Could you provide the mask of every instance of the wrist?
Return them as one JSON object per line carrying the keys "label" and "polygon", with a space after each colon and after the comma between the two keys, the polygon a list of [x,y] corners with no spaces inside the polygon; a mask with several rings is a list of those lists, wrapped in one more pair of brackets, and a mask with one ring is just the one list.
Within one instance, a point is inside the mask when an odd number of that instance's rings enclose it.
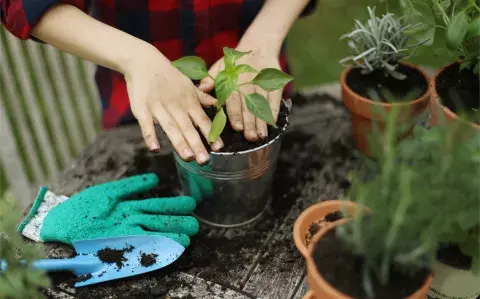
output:
{"label": "wrist", "polygon": [[237,47],[237,50],[242,51],[253,51],[253,53],[258,52],[263,54],[264,56],[277,57],[280,55],[281,47],[282,49],[283,39],[276,37],[271,36],[266,38],[257,34],[245,34],[240,41]]}
{"label": "wrist", "polygon": [[140,70],[147,68],[151,68],[153,66],[158,67],[170,65],[169,60],[156,48],[152,45],[143,41],[139,41],[141,42],[131,47],[131,51],[125,59],[119,59],[118,68],[121,73],[126,77],[131,77],[132,75]]}

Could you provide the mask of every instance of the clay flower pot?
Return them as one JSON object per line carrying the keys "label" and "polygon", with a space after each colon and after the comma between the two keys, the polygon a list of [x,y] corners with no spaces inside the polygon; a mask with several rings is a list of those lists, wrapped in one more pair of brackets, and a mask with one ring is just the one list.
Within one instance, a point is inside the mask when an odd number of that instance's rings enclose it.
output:
{"label": "clay flower pot", "polygon": [[[310,288],[314,295],[315,296],[307,299],[315,298],[318,299],[354,299],[354,298],[340,292],[327,282],[318,271],[313,258],[314,246],[310,246],[308,256],[306,257],[307,265],[307,281]],[[405,299],[426,299],[429,291],[432,280],[432,276],[430,275],[422,286],[414,293]],[[349,219],[342,219],[336,222],[328,224],[327,227],[314,237],[311,244],[315,244],[329,231],[340,225],[344,224]]]}
{"label": "clay flower pot", "polygon": [[[431,99],[429,104],[431,113],[431,118],[430,122],[432,126],[437,126],[445,122],[455,122],[461,119],[452,111],[448,108],[442,105],[441,103],[439,94],[438,94],[436,85],[437,79],[443,71],[457,62],[455,62],[437,70],[434,75],[430,80],[430,87]],[[480,125],[473,122],[469,122],[469,123],[473,129],[480,130]]]}
{"label": "clay flower pot", "polygon": [[[294,243],[299,251],[304,257],[308,257],[308,247],[306,235],[312,224],[323,220],[328,214],[341,210],[342,205],[345,206],[346,210],[349,215],[354,215],[356,204],[350,201],[342,200],[328,200],[313,205],[302,212],[295,222],[293,232]],[[337,221],[329,222],[325,221],[320,223],[316,234],[320,233],[325,228],[327,223],[335,223]]]}
{"label": "clay flower pot", "polygon": [[[403,103],[379,103],[359,95],[350,88],[347,83],[347,78],[353,67],[348,67],[342,73],[340,82],[342,94],[342,99],[345,105],[350,111],[353,136],[356,146],[363,153],[370,154],[368,136],[372,132],[373,124],[377,123],[380,130],[383,130],[385,123],[383,115],[377,115],[375,111],[380,108],[387,112],[393,109],[398,109],[398,116],[397,121],[406,124],[411,124],[411,129],[406,130],[405,136],[409,135],[413,132],[413,128],[415,124],[415,120],[427,109],[430,97],[430,90],[428,87],[426,92],[420,97],[414,101]],[[405,63],[400,64],[416,70],[422,75],[428,83],[429,79],[425,72],[413,64]]]}

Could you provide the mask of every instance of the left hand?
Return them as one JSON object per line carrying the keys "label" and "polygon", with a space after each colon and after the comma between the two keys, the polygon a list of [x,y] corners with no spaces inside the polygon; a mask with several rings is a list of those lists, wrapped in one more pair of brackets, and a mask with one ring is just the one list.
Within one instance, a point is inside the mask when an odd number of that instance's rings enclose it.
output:
{"label": "left hand", "polygon": [[[266,138],[268,135],[267,123],[264,121],[255,117],[248,109],[245,103],[245,99],[236,92],[233,92],[226,102],[227,113],[232,128],[239,132],[244,131],[245,138],[249,141],[255,141]],[[256,46],[244,45],[236,49],[244,52],[251,51],[251,53],[239,59],[236,64],[247,64],[259,71],[265,68],[275,68],[280,70],[280,66],[278,58],[278,53],[272,52]],[[275,123],[277,120],[283,93],[282,89],[271,92],[267,92],[257,86],[250,84],[238,87],[245,94],[259,93],[264,96],[269,101]],[[206,93],[211,92],[215,86],[214,82],[211,78],[207,77],[200,82],[199,89]],[[215,78],[224,68],[223,57],[209,69],[209,74]],[[238,85],[250,81],[257,75],[255,73],[245,73],[240,75]]]}

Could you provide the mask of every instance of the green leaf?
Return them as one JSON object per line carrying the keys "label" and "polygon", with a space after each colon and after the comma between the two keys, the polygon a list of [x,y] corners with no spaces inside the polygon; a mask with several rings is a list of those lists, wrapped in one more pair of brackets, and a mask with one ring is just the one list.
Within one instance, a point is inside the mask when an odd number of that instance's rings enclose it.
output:
{"label": "green leaf", "polygon": [[215,80],[215,89],[219,107],[223,105],[230,95],[236,88],[237,83],[238,79],[238,74],[234,72],[229,72],[225,70],[220,72]]}
{"label": "green leaf", "polygon": [[460,243],[460,249],[463,254],[472,257],[479,254],[480,248],[480,242],[478,238],[478,235],[474,234],[469,236],[465,242]]}
{"label": "green leaf", "polygon": [[238,74],[243,73],[258,73],[258,70],[257,70],[250,66],[245,64],[237,65],[235,69]]}
{"label": "green leaf", "polygon": [[287,84],[293,80],[293,77],[277,69],[273,68],[267,68],[262,70],[261,70],[259,74],[255,77],[251,83],[256,85],[260,87],[266,91],[274,91],[283,88]]}
{"label": "green leaf", "polygon": [[472,20],[468,26],[467,35],[466,33],[465,40],[468,40],[472,38],[480,36],[480,17],[475,18],[477,19]]}
{"label": "green leaf", "polygon": [[216,141],[220,136],[226,124],[227,119],[224,110],[220,107],[217,111],[217,113],[212,123],[211,129],[209,133],[208,140],[212,143]]}
{"label": "green leaf", "polygon": [[472,267],[471,269],[473,274],[477,276],[479,276],[480,274],[480,257],[477,252],[477,254],[473,256],[472,261]]}
{"label": "green leaf", "polygon": [[446,39],[447,47],[451,50],[457,50],[464,40],[468,30],[468,25],[469,25],[467,16],[464,11],[461,11],[455,15],[452,20],[448,26],[446,35]]}
{"label": "green leaf", "polygon": [[277,128],[277,127],[274,121],[272,111],[268,101],[264,96],[257,93],[253,93],[255,94],[245,95],[245,100],[247,108],[251,111],[253,115],[263,120],[274,127]]}
{"label": "green leaf", "polygon": [[250,51],[246,52],[242,52],[237,50],[226,47],[224,47],[223,50],[224,54],[224,58],[225,68],[229,71],[233,71],[235,68],[235,62],[242,57],[252,52]]}
{"label": "green leaf", "polygon": [[432,9],[429,5],[428,1],[420,0],[400,0],[400,5],[403,12],[403,21],[407,24],[414,26],[413,28],[404,32],[407,35],[412,37],[416,40],[420,42],[427,41],[424,45],[432,45],[434,40],[435,32],[435,28],[436,24],[435,15]]}
{"label": "green leaf", "polygon": [[184,74],[191,79],[196,80],[200,80],[205,78],[209,76],[206,64],[202,58],[194,56],[187,56],[172,62],[173,66],[174,66]]}

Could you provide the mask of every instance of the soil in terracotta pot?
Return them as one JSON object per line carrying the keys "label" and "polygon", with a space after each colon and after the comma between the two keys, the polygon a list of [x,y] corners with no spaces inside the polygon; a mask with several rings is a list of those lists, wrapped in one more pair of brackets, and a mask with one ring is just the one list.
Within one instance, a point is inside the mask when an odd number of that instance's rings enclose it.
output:
{"label": "soil in terracotta pot", "polygon": [[466,69],[460,70],[460,65],[457,63],[449,66],[443,70],[436,80],[436,86],[437,92],[441,100],[442,104],[456,114],[462,113],[466,113],[465,117],[469,120],[478,124],[480,124],[480,78],[472,70]]}
{"label": "soil in terracotta pot", "polygon": [[437,252],[437,259],[441,262],[450,266],[458,269],[469,270],[471,269],[472,262],[472,258],[463,254],[460,249],[458,244],[454,243],[447,244],[442,244],[441,248]]}
{"label": "soil in terracotta pot", "polygon": [[341,211],[335,211],[326,215],[324,218],[314,222],[310,225],[308,230],[306,234],[305,235],[306,245],[308,246],[313,238],[327,223],[336,221],[337,220],[342,219],[342,215]]}
{"label": "soil in terracotta pot", "polygon": [[[282,132],[282,128],[287,124],[288,108],[282,104],[278,117],[277,128],[269,125],[267,126],[268,130],[268,137],[264,139],[260,139],[255,142],[250,142],[245,139],[243,132],[238,132],[233,129],[230,124],[229,119],[227,113],[227,122],[224,130],[221,135],[222,141],[224,142],[224,146],[219,152],[231,152],[235,153],[252,149],[259,147],[269,142],[274,139]],[[216,106],[203,108],[205,111],[209,118],[213,121],[216,114]],[[208,143],[201,133],[202,140],[207,149],[211,148]]]}
{"label": "soil in terracotta pot", "polygon": [[[428,83],[420,72],[414,69],[404,65],[399,65],[397,71],[407,76],[405,79],[401,80],[395,78],[391,76],[386,76],[383,70],[376,70],[368,74],[362,74],[360,69],[355,68],[351,70],[347,76],[346,81],[348,85],[354,92],[363,97],[372,100],[377,100],[372,97],[372,89],[376,92],[382,102],[386,103],[399,102],[409,102],[418,98],[426,92],[428,88]],[[395,100],[393,101],[387,96],[384,90],[388,90],[394,96]]]}
{"label": "soil in terracotta pot", "polygon": [[[362,286],[362,276],[363,258],[355,255],[345,249],[343,243],[335,236],[335,230],[331,230],[317,243],[313,255],[315,263],[320,274],[328,283],[341,292],[357,299],[367,299]],[[382,285],[372,276],[373,289],[375,293],[375,298],[380,299],[403,299],[414,293],[423,285],[429,274],[427,270],[418,271],[415,275],[411,276],[406,275],[392,267],[389,283]]]}

